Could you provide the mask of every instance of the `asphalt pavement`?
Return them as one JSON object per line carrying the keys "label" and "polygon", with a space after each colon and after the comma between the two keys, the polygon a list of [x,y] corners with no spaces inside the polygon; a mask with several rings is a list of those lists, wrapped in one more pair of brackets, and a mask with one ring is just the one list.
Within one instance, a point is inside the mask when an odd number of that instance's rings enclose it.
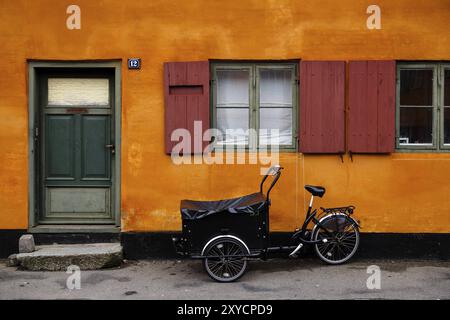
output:
{"label": "asphalt pavement", "polygon": [[325,266],[320,260],[311,258],[299,259],[275,259],[267,261],[250,261],[248,272],[238,282],[223,284],[215,282],[208,277],[199,260],[153,260],[127,261],[119,268],[88,271],[80,271],[79,278],[74,278],[77,272],[76,268],[66,272],[43,272],[19,270],[15,267],[6,267],[5,261],[0,261],[0,299],[215,299],[219,300],[230,299],[450,299],[450,261],[370,260],[356,260],[340,266]]}

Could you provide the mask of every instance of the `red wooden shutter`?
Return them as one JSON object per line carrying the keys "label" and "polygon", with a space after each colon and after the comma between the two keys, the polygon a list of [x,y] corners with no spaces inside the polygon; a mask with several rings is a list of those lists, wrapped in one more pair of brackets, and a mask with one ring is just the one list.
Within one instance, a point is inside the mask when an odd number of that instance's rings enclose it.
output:
{"label": "red wooden shutter", "polygon": [[389,153],[394,151],[395,143],[395,112],[396,68],[395,61],[349,61],[349,123],[348,148],[349,152],[358,153]]}
{"label": "red wooden shutter", "polygon": [[345,61],[301,61],[300,68],[300,109],[299,116],[300,132],[299,151],[303,153],[343,153],[345,149],[344,131],[345,129]]}
{"label": "red wooden shutter", "polygon": [[187,129],[191,135],[191,153],[200,153],[209,142],[198,143],[194,143],[194,121],[201,121],[202,125],[202,135],[210,126],[209,64],[208,60],[198,62],[170,62],[164,63],[165,128],[165,153],[170,154],[173,148],[179,141],[171,141],[172,132],[176,129],[181,128]]}

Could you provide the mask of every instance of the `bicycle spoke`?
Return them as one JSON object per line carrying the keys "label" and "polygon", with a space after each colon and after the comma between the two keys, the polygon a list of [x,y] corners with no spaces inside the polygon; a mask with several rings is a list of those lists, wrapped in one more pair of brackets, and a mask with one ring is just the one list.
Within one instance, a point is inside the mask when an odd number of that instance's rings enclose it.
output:
{"label": "bicycle spoke", "polygon": [[[339,244],[337,244],[337,250],[339,257],[345,257],[347,256],[345,252],[344,252]],[[338,259],[339,260],[342,258]]]}
{"label": "bicycle spoke", "polygon": [[210,266],[214,267],[222,263],[221,260],[217,261],[215,261],[208,259],[208,265],[212,265]]}
{"label": "bicycle spoke", "polygon": [[234,245],[233,246],[233,250],[230,250],[230,251],[229,255],[232,256],[238,254],[238,253],[240,250],[240,248],[238,246]]}
{"label": "bicycle spoke", "polygon": [[230,245],[229,243],[225,243],[224,246],[224,256],[230,255],[229,254],[230,249]]}
{"label": "bicycle spoke", "polygon": [[337,244],[335,243],[334,243],[332,248],[329,252],[331,253],[331,257],[333,260],[337,260],[338,259],[334,259],[337,254],[337,252],[336,248]]}
{"label": "bicycle spoke", "polygon": [[353,250],[354,246],[354,244],[346,244],[342,242],[339,244],[341,245],[345,248],[350,248],[350,252]]}
{"label": "bicycle spoke", "polygon": [[350,247],[355,245],[356,241],[347,240],[339,242],[343,245]]}
{"label": "bicycle spoke", "polygon": [[323,255],[327,255],[328,252],[332,251],[333,248],[332,247],[329,251],[330,246],[334,245],[335,244],[331,242],[327,242],[323,247],[322,245],[323,250],[321,250],[321,252]]}
{"label": "bicycle spoke", "polygon": [[241,264],[236,261],[229,261],[227,262],[231,267],[236,268],[240,268]]}
{"label": "bicycle spoke", "polygon": [[356,238],[356,234],[354,233],[350,233],[352,234],[349,234],[341,238],[340,240],[343,241],[348,239],[349,240],[355,238]]}
{"label": "bicycle spoke", "polygon": [[222,255],[222,254],[217,248],[213,247],[212,249],[211,247],[211,250],[209,254],[210,256],[213,255],[217,256],[218,257]]}
{"label": "bicycle spoke", "polygon": [[227,263],[226,266],[226,272],[227,270],[226,274],[223,275],[226,277],[232,277],[236,274],[235,273],[230,267]]}
{"label": "bicycle spoke", "polygon": [[210,270],[214,273],[217,274],[223,269],[223,265],[225,265],[221,262],[218,262],[218,263],[211,267],[210,266]]}
{"label": "bicycle spoke", "polygon": [[219,247],[220,244],[215,247],[215,248],[217,251],[219,256],[223,256],[224,254],[223,248],[223,244],[222,243],[222,247]]}
{"label": "bicycle spoke", "polygon": [[237,274],[240,271],[241,267],[242,266],[231,264],[233,263],[228,263],[227,265],[233,276]]}

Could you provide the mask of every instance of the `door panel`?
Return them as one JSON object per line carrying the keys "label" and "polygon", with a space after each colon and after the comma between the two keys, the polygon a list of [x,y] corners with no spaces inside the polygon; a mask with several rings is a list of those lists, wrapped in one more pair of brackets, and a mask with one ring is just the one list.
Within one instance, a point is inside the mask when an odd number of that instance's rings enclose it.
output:
{"label": "door panel", "polygon": [[65,218],[72,217],[75,212],[78,217],[89,218],[96,218],[100,216],[104,218],[110,217],[110,188],[47,188],[47,216],[54,218]]}
{"label": "door panel", "polygon": [[47,137],[46,146],[46,179],[72,180],[75,179],[75,127],[75,117],[72,115],[47,115],[46,118]]}
{"label": "door panel", "polygon": [[82,116],[81,133],[81,143],[82,147],[81,154],[82,154],[81,161],[81,180],[87,180],[91,179],[110,180],[110,159],[111,151],[106,147],[110,142],[110,116],[95,115],[93,116]]}
{"label": "door panel", "polygon": [[56,74],[44,74],[41,79],[41,120],[42,128],[40,166],[43,171],[41,175],[41,191],[39,223],[44,224],[83,224],[114,223],[113,206],[113,178],[112,171],[114,159],[113,148],[107,147],[114,144],[114,107],[113,102],[114,91],[111,85],[115,82],[111,76],[90,73],[87,77],[80,72],[75,75],[66,73]]}

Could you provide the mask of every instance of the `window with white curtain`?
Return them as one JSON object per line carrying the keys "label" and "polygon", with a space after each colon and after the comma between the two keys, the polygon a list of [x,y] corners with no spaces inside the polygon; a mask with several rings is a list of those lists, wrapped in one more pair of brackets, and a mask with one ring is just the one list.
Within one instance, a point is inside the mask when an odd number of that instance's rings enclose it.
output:
{"label": "window with white curtain", "polygon": [[449,152],[450,146],[450,63],[445,63],[423,62],[418,63],[412,62],[406,62],[397,64],[397,149],[402,150],[423,150],[441,152]]}
{"label": "window with white curtain", "polygon": [[[249,149],[257,149],[258,147],[276,144],[282,149],[296,149],[296,133],[297,83],[296,78],[297,68],[295,63],[260,63],[254,64],[244,63],[236,64],[221,63],[213,65],[213,111],[215,127],[220,131],[216,139],[216,144],[245,146]],[[249,137],[249,129],[253,129],[256,134],[255,138]]]}

